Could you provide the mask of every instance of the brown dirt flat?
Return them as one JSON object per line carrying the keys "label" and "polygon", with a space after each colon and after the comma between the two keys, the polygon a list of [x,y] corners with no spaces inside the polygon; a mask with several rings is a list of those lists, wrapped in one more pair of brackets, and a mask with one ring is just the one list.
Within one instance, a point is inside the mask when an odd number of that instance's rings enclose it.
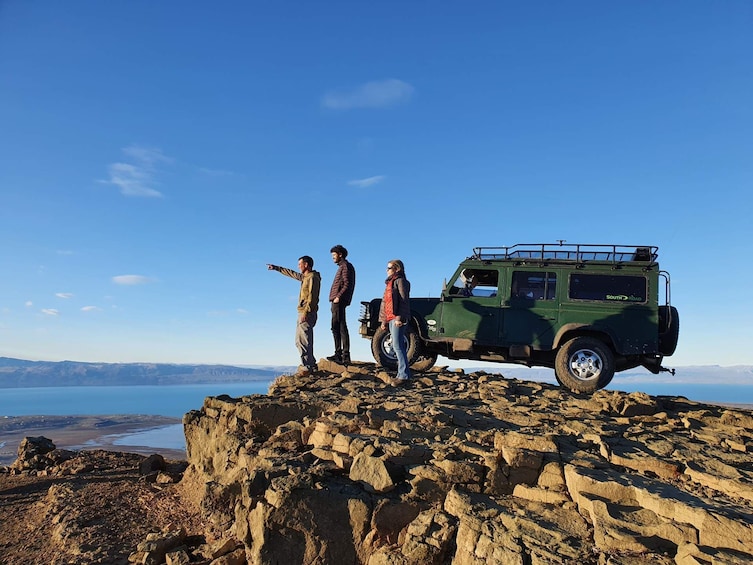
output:
{"label": "brown dirt flat", "polygon": [[[71,564],[77,565],[101,563],[126,565],[128,556],[149,533],[182,527],[190,534],[202,534],[206,529],[198,514],[187,501],[181,484],[158,485],[146,482],[139,474],[139,463],[145,458],[141,455],[94,450],[78,452],[76,465],[86,467],[87,471],[73,475],[36,476],[0,474],[0,562],[4,565],[26,565],[30,563]],[[185,467],[185,461],[168,461],[168,470],[179,471]]]}
{"label": "brown dirt flat", "polygon": [[121,435],[179,423],[180,419],[157,416],[116,415],[112,416],[37,416],[7,417],[0,420],[0,465],[8,465],[16,460],[19,444],[23,438],[43,436],[51,439],[58,449],[73,449],[78,453],[72,466],[87,469],[77,474],[64,475],[53,469],[46,475],[0,473],[0,564],[7,565],[37,563],[64,564],[128,564],[127,558],[148,533],[184,527],[189,534],[200,534],[205,530],[196,511],[185,501],[182,484],[158,485],[146,482],[139,474],[139,465],[146,455],[158,453],[168,460],[168,469],[178,473],[186,464],[184,450],[158,449],[147,446],[114,446],[112,442]]}

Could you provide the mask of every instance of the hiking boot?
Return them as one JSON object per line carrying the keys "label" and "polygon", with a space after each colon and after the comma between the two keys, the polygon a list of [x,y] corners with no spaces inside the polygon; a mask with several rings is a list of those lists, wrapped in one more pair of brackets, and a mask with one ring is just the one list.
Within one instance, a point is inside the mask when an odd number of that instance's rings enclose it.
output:
{"label": "hiking boot", "polygon": [[341,355],[337,353],[334,354],[334,355],[326,357],[327,360],[338,363],[342,363],[343,359]]}
{"label": "hiking boot", "polygon": [[402,378],[391,378],[389,384],[394,387],[399,387],[407,385],[410,381],[410,379]]}
{"label": "hiking boot", "polygon": [[343,353],[341,357],[341,363],[346,365],[351,363],[350,353]]}

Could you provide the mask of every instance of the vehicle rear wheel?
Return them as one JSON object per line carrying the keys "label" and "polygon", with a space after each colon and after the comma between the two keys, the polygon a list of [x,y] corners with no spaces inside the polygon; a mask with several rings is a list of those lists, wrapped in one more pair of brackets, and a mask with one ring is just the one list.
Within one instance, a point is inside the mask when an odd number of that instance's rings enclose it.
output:
{"label": "vehicle rear wheel", "polygon": [[[397,358],[393,346],[389,329],[382,329],[380,325],[371,340],[371,347],[373,356],[377,363],[387,370],[397,370]],[[407,354],[409,367],[417,360],[419,347],[419,338],[412,326],[407,326],[405,334],[405,338],[407,342]]]}
{"label": "vehicle rear wheel", "polygon": [[566,342],[557,353],[555,361],[555,371],[558,382],[573,392],[580,393],[592,393],[607,386],[614,376],[615,366],[614,355],[609,347],[600,340],[589,337],[577,337]]}
{"label": "vehicle rear wheel", "polygon": [[659,337],[659,351],[666,356],[670,356],[674,354],[678,343],[679,333],[679,314],[676,308],[672,306],[659,306],[659,326],[660,330]]}

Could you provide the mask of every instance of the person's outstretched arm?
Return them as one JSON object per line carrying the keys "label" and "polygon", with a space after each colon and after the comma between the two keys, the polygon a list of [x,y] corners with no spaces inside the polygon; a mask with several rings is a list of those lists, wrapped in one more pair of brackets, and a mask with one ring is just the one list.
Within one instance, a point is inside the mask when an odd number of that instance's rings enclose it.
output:
{"label": "person's outstretched arm", "polygon": [[274,270],[279,272],[284,275],[294,279],[300,281],[302,280],[303,276],[302,274],[294,270],[279,266],[271,264],[267,264],[267,268],[270,270]]}

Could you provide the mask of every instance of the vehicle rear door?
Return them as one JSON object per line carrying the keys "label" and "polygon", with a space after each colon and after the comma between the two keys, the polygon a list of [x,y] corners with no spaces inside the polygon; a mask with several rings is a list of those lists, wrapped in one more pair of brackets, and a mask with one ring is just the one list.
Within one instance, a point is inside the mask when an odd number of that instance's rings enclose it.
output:
{"label": "vehicle rear door", "polygon": [[503,340],[506,345],[528,345],[537,350],[551,350],[559,317],[558,282],[558,273],[554,270],[516,268],[511,272],[509,289],[509,296],[506,297],[503,327]]}

